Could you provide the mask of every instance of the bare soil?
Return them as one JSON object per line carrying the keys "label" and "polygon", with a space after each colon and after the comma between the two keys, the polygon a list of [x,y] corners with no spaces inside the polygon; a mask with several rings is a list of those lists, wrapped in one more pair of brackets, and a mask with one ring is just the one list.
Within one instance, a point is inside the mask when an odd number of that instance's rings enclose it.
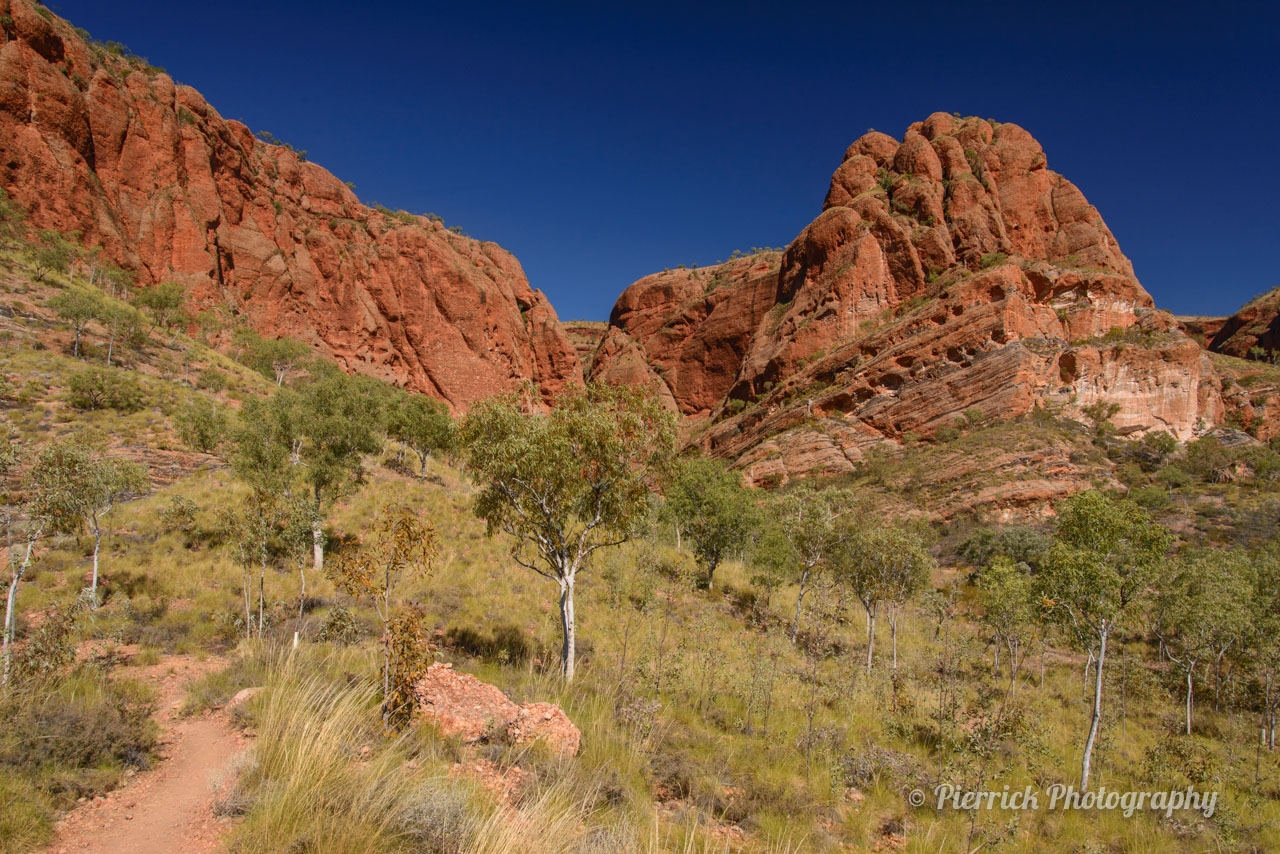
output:
{"label": "bare soil", "polygon": [[[222,850],[221,840],[231,821],[214,815],[215,787],[221,783],[231,760],[247,744],[247,737],[234,729],[223,711],[187,718],[177,715],[187,683],[226,665],[225,660],[177,655],[164,657],[158,664],[141,667],[124,664],[118,673],[156,685],[160,705],[156,717],[161,729],[161,758],[152,769],[133,775],[123,787],[78,805],[59,821],[56,841],[44,854],[198,854]],[[127,662],[129,650],[120,650]]]}

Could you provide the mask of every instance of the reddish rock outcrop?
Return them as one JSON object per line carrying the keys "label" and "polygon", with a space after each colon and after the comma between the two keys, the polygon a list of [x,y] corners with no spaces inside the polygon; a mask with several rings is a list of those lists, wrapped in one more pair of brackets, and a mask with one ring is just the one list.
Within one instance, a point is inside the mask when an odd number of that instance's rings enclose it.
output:
{"label": "reddish rock outcrop", "polygon": [[442,734],[469,743],[491,738],[504,739],[510,744],[523,745],[542,740],[554,751],[570,755],[575,754],[580,747],[581,734],[559,707],[548,703],[515,704],[499,689],[468,674],[456,672],[449,663],[432,664],[414,686],[418,716],[436,726]]}
{"label": "reddish rock outcrop", "polygon": [[1080,416],[1084,407],[1101,399],[1121,407],[1113,422],[1124,432],[1165,429],[1184,439],[1223,417],[1219,381],[1205,354],[1152,302],[1097,211],[1069,181],[1048,169],[1042,147],[1021,127],[938,113],[909,127],[902,141],[873,131],[851,145],[830,184],[823,211],[780,256],[758,256],[703,270],[660,274],[640,280],[623,294],[613,312],[609,331],[590,368],[590,376],[655,386],[683,413],[707,415],[690,441],[739,464],[754,482],[851,471],[869,447],[913,433],[929,435],[975,408],[987,419],[1009,419],[1042,405]]}
{"label": "reddish rock outcrop", "polygon": [[1242,358],[1251,358],[1275,364],[1280,362],[1280,287],[1252,300],[1230,317],[1224,320],[1208,339],[1207,345],[1212,351]]}
{"label": "reddish rock outcrop", "polygon": [[27,208],[35,226],[81,231],[87,244],[101,245],[107,255],[137,273],[142,285],[172,279],[187,285],[199,306],[226,309],[265,333],[302,338],[346,367],[441,397],[457,409],[533,378],[548,396],[582,377],[576,354],[542,292],[531,289],[517,260],[499,246],[449,232],[439,221],[366,208],[343,182],[286,146],[265,143],[239,122],[224,119],[193,89],[138,61],[84,40],[70,25],[27,0],[0,0],[5,19],[0,48],[0,185]]}
{"label": "reddish rock outcrop", "polygon": [[590,378],[652,387],[667,404],[684,415],[706,415],[720,405],[737,379],[752,335],[774,302],[780,253],[766,252],[741,258],[710,268],[669,270],[646,277],[627,288],[614,306],[608,329],[588,371]]}
{"label": "reddish rock outcrop", "polygon": [[455,672],[449,664],[438,663],[430,666],[422,677],[413,686],[418,702],[418,715],[435,725],[443,735],[460,738],[464,742],[474,742],[493,735],[505,733],[507,728],[519,713],[519,706],[513,702],[499,689],[468,674]]}
{"label": "reddish rock outcrop", "polygon": [[531,703],[520,707],[515,718],[507,728],[508,742],[519,747],[541,741],[555,752],[567,755],[575,755],[580,748],[581,733],[557,705],[546,703]]}

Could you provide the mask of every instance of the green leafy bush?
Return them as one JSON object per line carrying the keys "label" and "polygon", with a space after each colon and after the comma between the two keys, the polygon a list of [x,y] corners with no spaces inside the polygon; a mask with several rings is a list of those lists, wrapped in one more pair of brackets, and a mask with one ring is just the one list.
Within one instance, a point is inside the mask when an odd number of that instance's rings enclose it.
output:
{"label": "green leafy bush", "polygon": [[112,368],[91,367],[76,372],[69,379],[68,400],[73,407],[82,410],[113,409],[125,413],[138,411],[144,407],[146,398],[138,380],[126,371]]}

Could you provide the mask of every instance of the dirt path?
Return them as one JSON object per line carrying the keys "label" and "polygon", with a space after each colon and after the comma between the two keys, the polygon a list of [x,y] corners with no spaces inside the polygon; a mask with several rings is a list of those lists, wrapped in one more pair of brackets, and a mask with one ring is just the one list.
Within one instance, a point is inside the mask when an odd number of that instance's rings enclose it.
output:
{"label": "dirt path", "polygon": [[234,731],[223,712],[192,718],[176,717],[187,683],[226,664],[218,659],[198,660],[188,656],[173,656],[147,667],[121,667],[121,674],[157,685],[160,707],[156,717],[162,729],[162,760],[152,769],[135,775],[127,784],[106,795],[78,805],[59,822],[56,841],[45,854],[182,854],[220,851],[226,822],[213,814],[214,786],[232,759],[246,745],[246,738]]}

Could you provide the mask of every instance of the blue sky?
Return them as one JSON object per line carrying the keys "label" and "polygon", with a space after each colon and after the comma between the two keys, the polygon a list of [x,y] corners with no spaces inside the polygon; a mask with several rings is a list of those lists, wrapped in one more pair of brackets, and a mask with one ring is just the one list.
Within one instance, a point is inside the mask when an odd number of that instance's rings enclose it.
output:
{"label": "blue sky", "polygon": [[1274,166],[1280,129],[1280,4],[1027,4],[818,4],[531,3],[280,2],[159,3],[140,0],[51,0],[48,6],[101,39],[119,41],[202,92],[221,113],[290,142],[356,188],[363,201],[444,216],[447,223],[508,247],[565,319],[605,319],[620,290],[644,274],[683,263],[711,264],[739,248],[786,245],[819,211],[829,178],[847,145],[870,127],[897,135],[936,109],[1017,122],[1042,141],[1051,167],[1076,182],[1105,218],[1159,306],[1181,313],[1222,314],[1280,282],[1275,267],[1280,171]]}

